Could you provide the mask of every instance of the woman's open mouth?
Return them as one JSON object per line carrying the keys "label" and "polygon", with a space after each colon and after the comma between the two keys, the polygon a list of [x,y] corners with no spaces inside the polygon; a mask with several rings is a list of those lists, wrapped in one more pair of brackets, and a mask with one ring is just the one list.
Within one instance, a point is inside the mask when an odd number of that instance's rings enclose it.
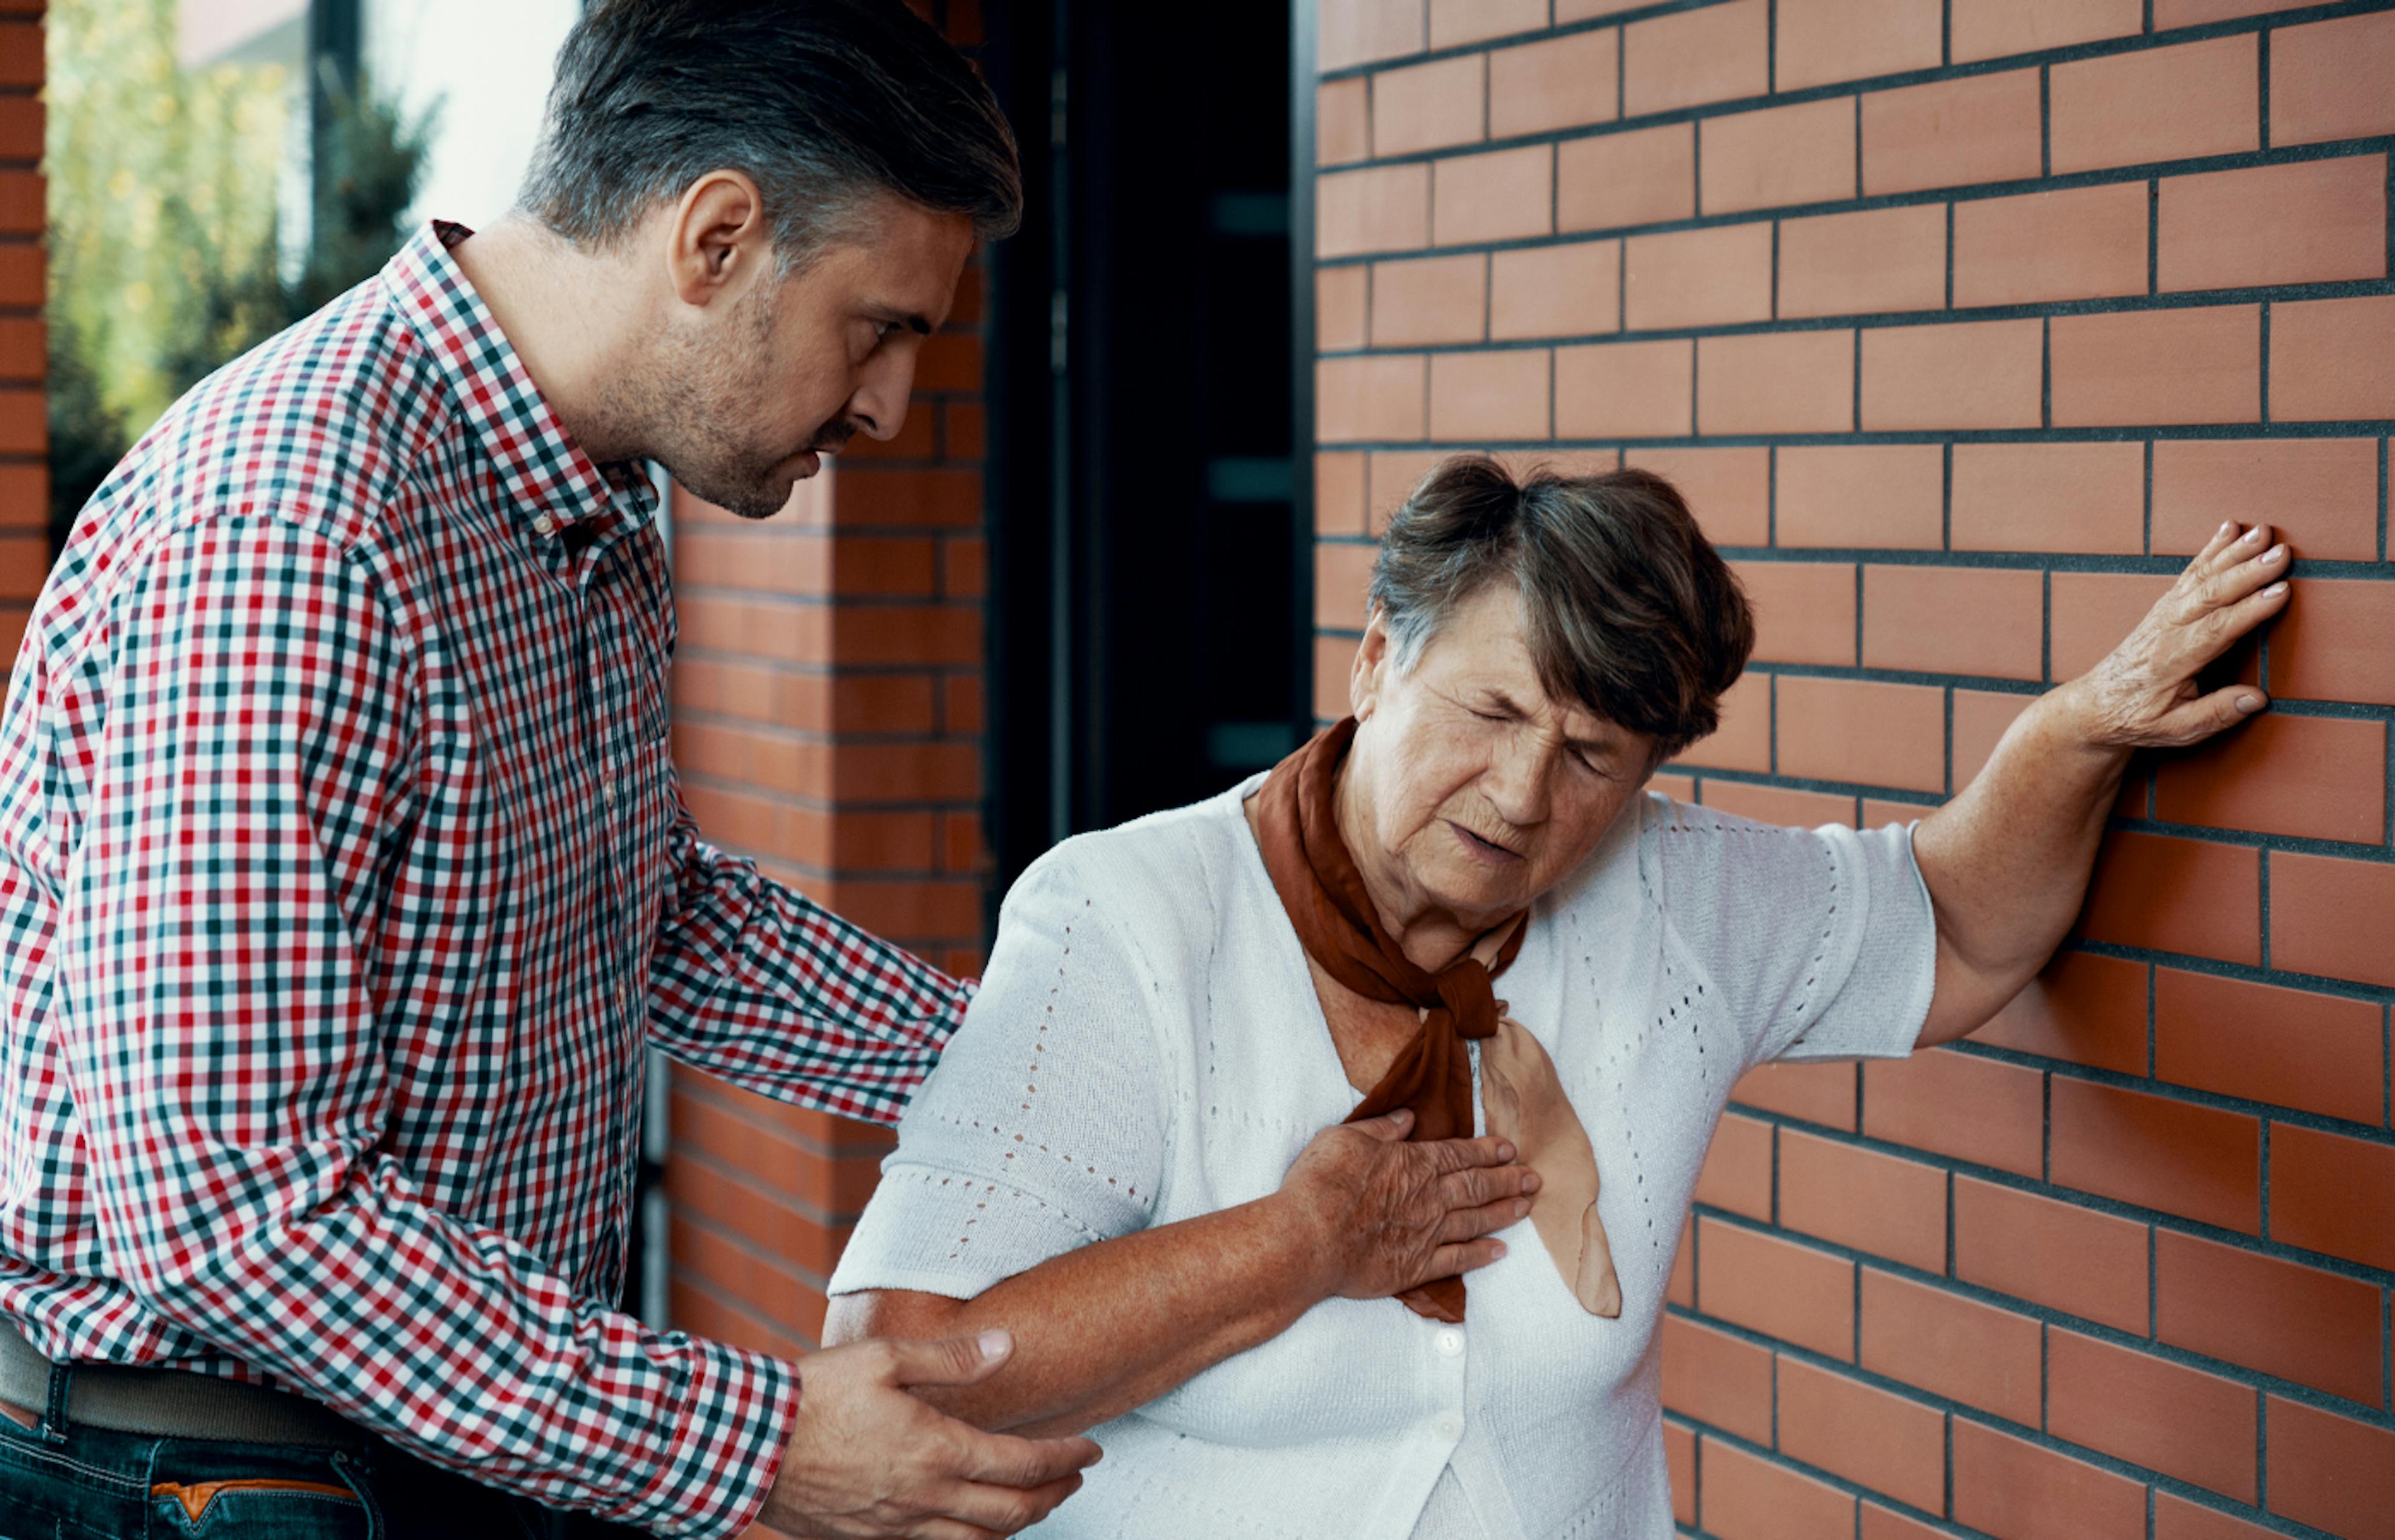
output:
{"label": "woman's open mouth", "polygon": [[1449,827],[1454,831],[1465,849],[1476,858],[1492,865],[1509,865],[1523,859],[1519,854],[1475,833],[1461,824],[1449,820]]}

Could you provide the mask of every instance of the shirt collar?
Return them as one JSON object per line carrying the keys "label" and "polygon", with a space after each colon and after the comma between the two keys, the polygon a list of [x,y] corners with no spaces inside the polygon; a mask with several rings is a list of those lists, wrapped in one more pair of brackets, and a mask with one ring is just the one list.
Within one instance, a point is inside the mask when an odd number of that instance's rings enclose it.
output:
{"label": "shirt collar", "polygon": [[420,229],[383,269],[380,280],[445,378],[464,420],[490,456],[513,514],[536,535],[553,538],[574,524],[615,514],[637,524],[655,512],[655,490],[633,466],[600,466],[579,446],[540,392],[450,250],[473,232],[463,225],[435,219]]}

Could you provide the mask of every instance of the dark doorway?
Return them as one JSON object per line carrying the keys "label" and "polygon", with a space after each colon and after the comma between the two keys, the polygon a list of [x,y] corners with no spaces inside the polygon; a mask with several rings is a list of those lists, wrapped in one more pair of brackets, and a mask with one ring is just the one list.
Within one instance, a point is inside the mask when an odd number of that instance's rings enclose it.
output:
{"label": "dark doorway", "polygon": [[1307,727],[1308,499],[1293,450],[1291,185],[1290,0],[1224,0],[1196,10],[1102,0],[994,4],[986,63],[1015,122],[1030,179],[1030,222],[993,254],[991,829],[1001,886],[1057,838],[1203,797],[1282,757]]}

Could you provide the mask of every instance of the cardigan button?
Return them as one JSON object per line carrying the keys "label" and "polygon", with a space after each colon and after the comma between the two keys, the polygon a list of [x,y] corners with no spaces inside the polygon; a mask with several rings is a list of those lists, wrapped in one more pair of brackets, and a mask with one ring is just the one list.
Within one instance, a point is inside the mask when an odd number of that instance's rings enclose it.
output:
{"label": "cardigan button", "polygon": [[1440,1439],[1450,1441],[1460,1439],[1463,1430],[1463,1423],[1461,1416],[1451,1412],[1439,1416],[1435,1425],[1435,1430]]}
{"label": "cardigan button", "polygon": [[1462,1354],[1464,1345],[1462,1333],[1452,1328],[1445,1328],[1436,1334],[1436,1345],[1441,1356],[1453,1357]]}

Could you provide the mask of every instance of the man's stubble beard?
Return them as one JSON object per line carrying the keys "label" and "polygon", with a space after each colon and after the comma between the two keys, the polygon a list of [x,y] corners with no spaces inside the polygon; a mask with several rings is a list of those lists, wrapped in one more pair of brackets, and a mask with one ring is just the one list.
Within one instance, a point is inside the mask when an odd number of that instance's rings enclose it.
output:
{"label": "man's stubble beard", "polygon": [[[659,342],[665,366],[653,375],[642,412],[655,425],[656,457],[678,485],[696,497],[750,521],[770,518],[787,505],[791,488],[775,471],[787,456],[778,448],[746,441],[739,434],[748,422],[747,412],[773,388],[774,291],[764,287],[744,298],[731,331],[744,341],[737,355],[708,349],[685,339]],[[835,421],[816,436],[822,441],[844,442],[848,433]]]}

